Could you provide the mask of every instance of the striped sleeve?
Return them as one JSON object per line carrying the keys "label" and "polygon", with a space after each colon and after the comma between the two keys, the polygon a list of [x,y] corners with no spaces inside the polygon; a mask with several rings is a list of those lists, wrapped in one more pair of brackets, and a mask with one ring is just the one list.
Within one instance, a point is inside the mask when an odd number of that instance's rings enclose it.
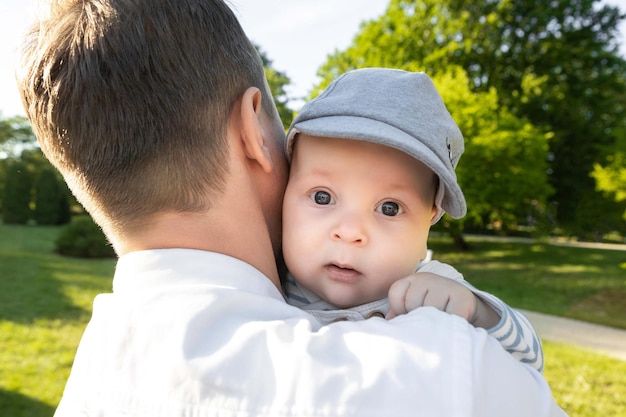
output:
{"label": "striped sleeve", "polygon": [[501,300],[493,295],[476,289],[466,281],[461,281],[462,284],[468,287],[476,296],[480,298],[494,309],[499,314],[501,318],[498,324],[487,330],[488,334],[496,339],[504,348],[508,352],[515,358],[521,362],[531,366],[540,372],[543,372],[544,362],[543,353],[540,339],[528,319],[521,313],[513,309]]}
{"label": "striped sleeve", "polygon": [[523,314],[513,309],[494,295],[477,289],[465,280],[462,275],[452,266],[435,261],[431,261],[422,265],[417,271],[422,272],[432,272],[457,281],[466,287],[496,311],[501,317],[500,321],[493,327],[487,330],[488,334],[498,340],[505,350],[518,360],[531,366],[540,372],[543,372],[544,363],[543,352],[540,339],[530,322]]}

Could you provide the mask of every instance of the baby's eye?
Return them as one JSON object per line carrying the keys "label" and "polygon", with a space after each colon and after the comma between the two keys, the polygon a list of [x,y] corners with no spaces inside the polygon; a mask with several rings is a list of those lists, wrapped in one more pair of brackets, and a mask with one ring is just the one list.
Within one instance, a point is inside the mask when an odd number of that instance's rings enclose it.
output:
{"label": "baby's eye", "polygon": [[331,196],[328,192],[324,191],[315,191],[311,196],[311,197],[316,204],[321,205],[328,205],[332,203],[333,202]]}
{"label": "baby's eye", "polygon": [[386,216],[390,216],[391,217],[396,216],[401,213],[401,209],[399,205],[399,204],[396,203],[391,201],[387,201],[378,206],[377,212],[378,211],[381,213]]}

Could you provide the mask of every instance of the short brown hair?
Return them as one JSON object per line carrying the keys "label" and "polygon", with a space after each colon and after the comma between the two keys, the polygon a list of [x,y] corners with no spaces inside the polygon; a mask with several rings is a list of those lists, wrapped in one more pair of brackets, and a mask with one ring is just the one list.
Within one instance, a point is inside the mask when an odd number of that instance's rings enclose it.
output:
{"label": "short brown hair", "polygon": [[226,125],[233,105],[248,87],[255,86],[262,90],[265,112],[275,112],[266,83],[261,60],[228,5],[222,0],[56,0],[51,7],[50,14],[35,24],[25,38],[17,78],[26,111],[44,153],[63,175],[78,199],[106,231],[121,231],[140,219],[160,211],[197,211],[209,208],[212,203],[204,198],[208,189],[220,193],[228,169],[227,160]]}

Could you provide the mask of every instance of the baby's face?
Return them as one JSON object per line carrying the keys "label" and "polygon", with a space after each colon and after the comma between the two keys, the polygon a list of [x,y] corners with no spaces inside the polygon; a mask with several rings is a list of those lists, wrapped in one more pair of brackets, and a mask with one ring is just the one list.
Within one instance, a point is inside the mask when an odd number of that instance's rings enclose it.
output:
{"label": "baby's face", "polygon": [[283,252],[288,269],[303,286],[334,305],[345,308],[386,297],[390,285],[397,280],[412,273],[424,257],[431,220],[436,213],[433,201],[435,182],[432,171],[408,155],[392,148],[362,141],[314,137],[300,134],[295,145],[290,174],[283,205]]}

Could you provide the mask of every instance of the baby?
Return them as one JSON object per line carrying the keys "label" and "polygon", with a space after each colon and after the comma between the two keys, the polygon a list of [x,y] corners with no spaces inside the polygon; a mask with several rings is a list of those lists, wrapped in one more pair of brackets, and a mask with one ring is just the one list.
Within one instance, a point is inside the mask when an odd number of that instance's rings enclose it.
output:
{"label": "baby", "polygon": [[290,127],[287,137],[287,154],[291,161],[290,176],[283,203],[283,252],[289,274],[284,286],[286,299],[290,304],[305,309],[325,323],[341,320],[359,320],[377,316],[389,319],[420,307],[433,307],[462,317],[477,327],[484,328],[515,356],[541,370],[543,363],[540,341],[527,319],[493,295],[475,289],[452,267],[436,261],[425,262],[430,227],[446,212],[456,219],[466,214],[465,198],[456,180],[455,168],[464,149],[463,137],[429,77],[425,74],[378,68],[369,68],[349,72],[339,77],[318,97],[305,105]]}

